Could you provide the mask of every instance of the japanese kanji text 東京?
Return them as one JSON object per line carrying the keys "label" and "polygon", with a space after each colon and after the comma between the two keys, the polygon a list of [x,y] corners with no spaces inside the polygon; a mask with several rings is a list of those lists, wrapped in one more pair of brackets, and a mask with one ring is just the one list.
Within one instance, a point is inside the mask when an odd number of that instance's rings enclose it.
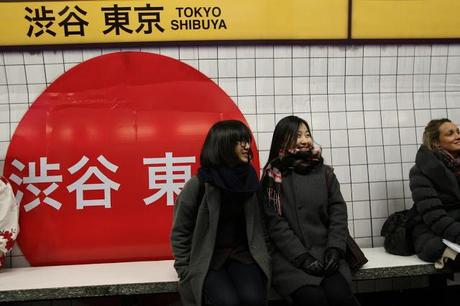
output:
{"label": "japanese kanji text \u6771\u4eac", "polygon": [[[61,33],[66,37],[73,36],[79,36],[84,37],[86,33],[85,29],[90,26],[90,20],[94,20],[95,16],[89,16],[88,12],[77,5],[71,6],[66,5],[61,9],[55,10],[42,5],[38,7],[32,7],[30,5],[24,8],[26,14],[24,17],[28,24],[27,37],[39,37],[45,35],[55,37]],[[114,4],[110,6],[101,7],[101,17],[104,21],[105,29],[101,30],[104,35],[112,33],[119,36],[122,32],[130,34],[136,33],[151,34],[157,32],[162,33],[166,30],[161,24],[161,13],[164,8],[160,6],[155,7],[147,3],[143,6],[133,7]]]}

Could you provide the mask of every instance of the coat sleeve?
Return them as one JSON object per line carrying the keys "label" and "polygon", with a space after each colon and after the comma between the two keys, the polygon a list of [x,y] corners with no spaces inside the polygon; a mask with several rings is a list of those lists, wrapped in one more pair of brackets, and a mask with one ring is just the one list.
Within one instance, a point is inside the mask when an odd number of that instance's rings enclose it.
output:
{"label": "coat sleeve", "polygon": [[328,191],[328,215],[329,219],[328,236],[327,247],[337,248],[345,254],[346,244],[346,240],[348,232],[347,207],[340,190],[340,185],[331,167],[327,166],[326,171],[326,176]]}
{"label": "coat sleeve", "polygon": [[188,269],[191,250],[192,239],[196,221],[198,208],[200,203],[197,202],[202,199],[197,199],[199,193],[200,183],[198,177],[194,177],[185,184],[183,189],[177,198],[174,207],[174,215],[171,236],[171,243],[173,254],[175,258],[174,266],[181,280],[186,274]]}
{"label": "coat sleeve", "polygon": [[431,231],[441,237],[456,243],[460,243],[460,223],[450,216],[448,215],[436,189],[431,180],[427,177],[415,166],[410,170],[410,188],[412,192],[412,197],[417,211],[420,215],[424,223],[429,227]]}
{"label": "coat sleeve", "polygon": [[269,235],[274,245],[278,250],[287,259],[296,266],[298,266],[303,262],[299,262],[299,258],[304,258],[308,251],[299,238],[290,227],[289,223],[284,217],[279,215],[273,207],[269,203],[267,190],[263,190],[263,195],[261,197],[263,209],[265,216]]}

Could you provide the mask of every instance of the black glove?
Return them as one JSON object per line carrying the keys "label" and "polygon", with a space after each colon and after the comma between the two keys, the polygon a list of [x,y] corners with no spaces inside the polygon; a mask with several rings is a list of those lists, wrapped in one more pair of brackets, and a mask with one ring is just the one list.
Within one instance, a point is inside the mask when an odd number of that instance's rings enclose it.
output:
{"label": "black glove", "polygon": [[319,260],[310,255],[308,255],[306,259],[301,266],[301,269],[307,273],[316,276],[324,276],[324,267],[323,263]]}
{"label": "black glove", "polygon": [[324,261],[325,265],[324,269],[326,275],[329,275],[337,271],[339,267],[339,262],[341,257],[341,253],[335,248],[327,248],[325,252],[324,257]]}

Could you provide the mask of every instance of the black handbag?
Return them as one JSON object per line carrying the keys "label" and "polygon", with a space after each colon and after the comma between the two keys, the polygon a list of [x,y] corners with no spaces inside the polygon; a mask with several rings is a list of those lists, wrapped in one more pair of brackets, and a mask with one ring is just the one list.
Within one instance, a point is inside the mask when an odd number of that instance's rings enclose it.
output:
{"label": "black handbag", "polygon": [[406,209],[401,211],[395,212],[389,216],[383,225],[381,230],[381,234],[384,238],[384,247],[387,252],[391,254],[403,256],[409,256],[415,254],[412,242],[408,233],[408,223],[410,210]]}
{"label": "black handbag", "polygon": [[358,270],[365,264],[369,261],[368,260],[365,256],[361,249],[350,234],[348,234],[347,237],[346,244],[346,248],[345,259],[349,266],[352,272],[356,272]]}

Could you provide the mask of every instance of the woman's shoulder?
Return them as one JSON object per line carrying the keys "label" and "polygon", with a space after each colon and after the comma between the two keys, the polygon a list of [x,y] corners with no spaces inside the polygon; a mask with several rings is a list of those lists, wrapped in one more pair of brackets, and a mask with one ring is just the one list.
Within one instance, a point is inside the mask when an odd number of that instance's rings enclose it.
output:
{"label": "woman's shoulder", "polygon": [[413,175],[422,174],[426,176],[436,176],[440,172],[445,172],[446,168],[444,164],[437,156],[435,152],[429,149],[425,145],[421,145],[416,155],[415,159],[415,163],[410,172],[410,176]]}
{"label": "woman's shoulder", "polygon": [[186,196],[185,197],[189,196],[194,197],[192,196],[197,196],[198,191],[199,193],[200,185],[202,184],[198,176],[194,175],[196,176],[192,176],[185,184],[181,192],[182,196]]}
{"label": "woman's shoulder", "polygon": [[416,154],[415,159],[415,165],[419,167],[423,167],[424,166],[428,163],[429,164],[435,163],[436,165],[439,161],[439,160],[433,151],[429,149],[429,148],[422,144],[419,148]]}
{"label": "woman's shoulder", "polygon": [[200,178],[196,175],[195,175],[191,177],[186,183],[184,187],[185,189],[185,186],[198,186],[201,182],[200,183]]}

